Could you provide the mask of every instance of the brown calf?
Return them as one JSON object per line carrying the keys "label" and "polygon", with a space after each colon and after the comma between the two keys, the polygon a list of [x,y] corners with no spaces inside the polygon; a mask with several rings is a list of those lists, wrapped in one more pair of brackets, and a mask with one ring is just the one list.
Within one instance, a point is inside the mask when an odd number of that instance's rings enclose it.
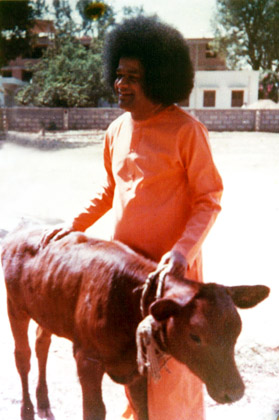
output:
{"label": "brown calf", "polygon": [[[28,388],[28,374],[30,367],[30,350],[27,333],[30,319],[34,319],[39,325],[37,332],[36,349],[39,365],[39,378],[37,388],[37,407],[43,417],[51,418],[45,372],[51,333],[72,340],[83,397],[83,420],[105,420],[105,407],[102,400],[101,383],[104,372],[117,382],[128,386],[139,420],[148,420],[146,400],[146,378],[138,373],[136,357],[137,353],[135,335],[138,324],[142,321],[140,302],[144,283],[149,273],[155,270],[156,264],[135,253],[123,244],[90,238],[81,233],[73,233],[58,241],[52,241],[44,249],[40,245],[43,233],[42,228],[21,227],[8,236],[3,246],[2,260],[7,290],[8,312],[15,343],[15,361],[22,383],[23,396],[21,410],[21,420],[34,420],[34,411]],[[162,298],[154,300],[155,292],[153,288],[146,300],[146,309],[161,324],[164,337],[163,342],[158,339],[158,344],[167,353],[186,365],[204,382],[211,397],[220,403],[228,403],[240,399],[244,392],[244,386],[234,362],[234,347],[241,328],[241,321],[235,306],[246,308],[252,307],[267,297],[269,290],[266,286],[225,287],[217,284],[200,284],[186,279],[180,280],[167,275]]]}

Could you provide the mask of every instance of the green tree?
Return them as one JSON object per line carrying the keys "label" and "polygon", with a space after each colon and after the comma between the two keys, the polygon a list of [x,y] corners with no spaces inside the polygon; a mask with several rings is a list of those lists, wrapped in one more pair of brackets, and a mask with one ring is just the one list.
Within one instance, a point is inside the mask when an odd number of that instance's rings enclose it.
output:
{"label": "green tree", "polygon": [[34,43],[35,35],[31,32],[36,19],[41,18],[48,10],[45,0],[23,0],[19,1],[7,0],[0,0],[0,68],[6,65],[11,60],[19,56],[30,56]]}
{"label": "green tree", "polygon": [[124,6],[123,8],[123,12],[124,16],[128,18],[133,17],[141,16],[145,14],[144,8],[141,4],[141,6]]}
{"label": "green tree", "polygon": [[62,37],[65,35],[73,35],[77,29],[72,17],[72,9],[69,0],[52,0],[52,4],[54,12],[53,12],[55,28],[57,29],[56,38]]}
{"label": "green tree", "polygon": [[279,23],[279,2],[276,0],[217,0],[217,12],[214,20],[215,32],[218,47],[227,57],[228,62],[231,67],[243,66],[246,62],[251,66],[253,70],[279,70],[279,33],[278,29]]}
{"label": "green tree", "polygon": [[[103,41],[106,31],[115,24],[116,14],[112,6],[109,5],[102,1],[97,2],[93,2],[90,0],[78,0],[76,7],[82,19],[81,31],[85,34]],[[94,19],[94,15],[92,15],[90,7],[92,4],[100,7],[96,10],[97,14],[99,9],[99,13]]]}
{"label": "green tree", "polygon": [[[68,0],[53,0],[52,4],[54,12],[54,22],[57,30],[53,44],[46,52],[40,62],[31,68],[33,75],[31,84],[22,88],[18,93],[17,100],[21,105],[28,105],[58,107],[83,107],[98,106],[100,100],[114,101],[113,94],[105,84],[103,78],[102,51],[105,31],[114,23],[115,13],[111,7],[106,6],[104,13],[96,23],[83,14],[88,1],[78,1],[77,7],[83,16],[82,27],[78,28],[72,18],[72,11]],[[89,48],[85,48],[76,37],[79,33],[91,34],[92,40]]]}
{"label": "green tree", "polygon": [[105,85],[102,75],[102,69],[101,54],[95,52],[91,49],[87,50],[74,38],[70,36],[66,36],[61,39],[59,44],[49,48],[45,55],[37,65],[33,69],[33,74],[32,83],[22,88],[17,95],[17,101],[23,105],[29,105],[55,107],[96,107],[101,99],[113,101],[112,93]]}
{"label": "green tree", "polygon": [[48,12],[49,14],[49,8],[47,4],[46,5],[46,0],[30,0],[30,4],[33,10],[33,14],[35,19],[39,19],[44,17]]}
{"label": "green tree", "polygon": [[276,102],[278,102],[279,98],[279,74],[275,72],[271,71],[265,71],[261,76],[260,84],[259,89],[259,99],[271,99]]}
{"label": "green tree", "polygon": [[31,2],[27,0],[19,1],[2,1],[0,3],[0,68],[6,64],[12,59],[16,58],[20,55],[27,54],[30,49],[31,41],[31,36],[30,31],[34,23],[34,12],[31,5]]}

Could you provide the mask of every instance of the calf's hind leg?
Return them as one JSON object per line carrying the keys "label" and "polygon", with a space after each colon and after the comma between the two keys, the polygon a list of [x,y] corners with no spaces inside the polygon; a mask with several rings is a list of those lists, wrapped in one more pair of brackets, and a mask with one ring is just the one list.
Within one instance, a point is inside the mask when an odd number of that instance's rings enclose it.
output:
{"label": "calf's hind leg", "polygon": [[30,369],[30,365],[31,351],[29,346],[28,337],[28,330],[30,319],[24,312],[17,311],[13,306],[9,299],[7,303],[8,312],[11,328],[13,335],[15,343],[15,351],[14,351],[16,366],[20,376],[22,385],[21,419],[24,420],[34,420],[34,409],[29,395],[28,376]]}
{"label": "calf's hind leg", "polygon": [[50,420],[54,418],[52,413],[50,409],[50,405],[48,397],[48,389],[46,379],[46,368],[49,348],[51,341],[51,333],[38,325],[36,333],[36,354],[38,361],[39,376],[38,381],[36,392],[38,413],[41,418],[45,418]]}

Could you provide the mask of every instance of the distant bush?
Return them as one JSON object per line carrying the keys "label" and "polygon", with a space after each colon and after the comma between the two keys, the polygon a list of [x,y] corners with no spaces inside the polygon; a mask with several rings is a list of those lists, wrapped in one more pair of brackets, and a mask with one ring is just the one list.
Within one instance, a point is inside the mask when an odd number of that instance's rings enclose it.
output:
{"label": "distant bush", "polygon": [[101,53],[101,45],[97,39],[88,50],[75,39],[69,35],[63,37],[46,51],[44,56],[39,63],[32,67],[33,76],[30,84],[25,86],[19,90],[16,99],[19,104],[24,105],[28,105],[54,107],[97,107],[100,100],[106,100],[111,103],[114,101],[113,94],[110,88],[107,87],[103,79],[102,73],[103,71]]}

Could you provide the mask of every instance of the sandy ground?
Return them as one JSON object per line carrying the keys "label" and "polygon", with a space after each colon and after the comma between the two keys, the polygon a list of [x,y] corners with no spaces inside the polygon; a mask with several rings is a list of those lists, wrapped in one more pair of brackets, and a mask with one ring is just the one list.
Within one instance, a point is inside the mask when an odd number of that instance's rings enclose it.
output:
{"label": "sandy ground", "polygon": [[[246,385],[246,392],[242,400],[232,405],[220,406],[210,399],[205,392],[207,420],[236,419],[277,420],[279,415],[279,332],[278,328],[279,312],[278,300],[279,284],[278,252],[279,224],[279,134],[255,133],[209,133],[216,163],[223,177],[225,189],[222,205],[223,209],[204,246],[204,270],[206,283],[212,281],[228,285],[247,284],[267,284],[271,289],[270,297],[256,308],[240,312],[243,322],[243,330],[236,347],[236,360]],[[65,220],[77,212],[92,194],[103,173],[101,156],[102,146],[98,132],[93,145],[87,147],[45,150],[8,143],[0,143],[0,236],[13,227],[20,216],[30,217],[53,223]],[[48,378],[50,397],[55,420],[81,420],[81,395],[70,343],[65,340],[54,337],[49,357]],[[15,368],[13,356],[13,343],[5,310],[5,291],[1,280],[0,285],[0,316],[2,333],[0,337],[0,419],[10,420],[18,419],[21,395],[20,382]],[[104,383],[104,397],[108,411],[107,420],[117,420],[125,405],[122,387],[114,384],[105,376]],[[89,232],[95,236],[107,237],[111,223],[109,214]],[[30,377],[30,392],[34,400],[37,372],[36,361],[34,357]],[[35,325],[31,325],[30,340],[32,345]],[[91,133],[86,139],[94,141]]]}

